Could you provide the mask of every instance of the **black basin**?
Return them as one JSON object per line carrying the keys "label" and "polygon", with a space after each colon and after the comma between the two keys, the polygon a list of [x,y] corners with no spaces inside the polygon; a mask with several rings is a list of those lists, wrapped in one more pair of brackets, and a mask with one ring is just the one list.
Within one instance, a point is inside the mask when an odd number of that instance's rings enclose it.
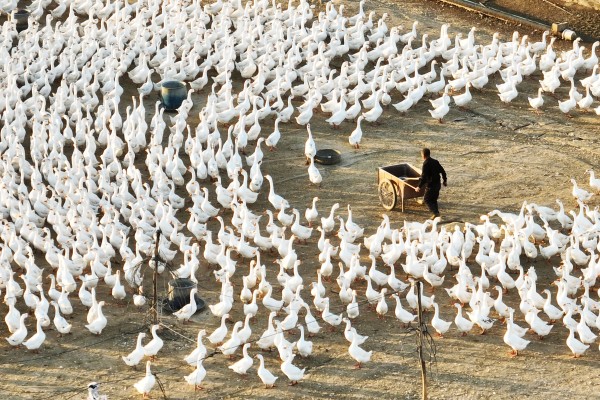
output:
{"label": "black basin", "polygon": [[339,151],[332,149],[322,149],[317,151],[314,158],[315,162],[326,165],[331,165],[338,164],[341,160],[341,154]]}

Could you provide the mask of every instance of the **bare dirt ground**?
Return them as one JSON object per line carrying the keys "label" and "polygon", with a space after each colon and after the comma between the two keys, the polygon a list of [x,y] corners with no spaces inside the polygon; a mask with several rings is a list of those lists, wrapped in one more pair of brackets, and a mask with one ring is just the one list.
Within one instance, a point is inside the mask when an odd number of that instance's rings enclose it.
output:
{"label": "bare dirt ground", "polygon": [[532,1],[505,0],[488,0],[483,2],[486,6],[493,7],[516,13],[541,22],[549,26],[553,23],[559,23],[566,22],[569,29],[574,30],[580,36],[586,40],[591,41],[600,39],[600,26],[597,24],[600,19],[600,3],[594,1],[590,2],[585,0],[579,1],[546,0]]}
{"label": "bare dirt ground", "polygon": [[[496,209],[516,211],[524,200],[552,206],[557,197],[572,207],[569,177],[585,182],[585,170],[598,164],[598,116],[576,111],[574,119],[567,119],[558,109],[555,100],[547,96],[542,116],[531,113],[526,99],[537,91],[539,74],[519,85],[520,96],[509,105],[499,102],[493,80],[481,93],[475,93],[467,111],[452,108],[442,125],[428,115],[429,104],[423,101],[402,116],[391,107],[384,112],[381,125],[363,125],[364,137],[360,150],[353,150],[346,141],[355,124],[345,122],[339,130],[332,130],[319,113],[311,122],[318,148],[335,148],[343,152],[341,165],[319,167],[324,178],[321,188],[309,184],[303,157],[306,129],[295,124],[281,125],[283,136],[276,152],[266,154],[262,170],[275,178],[276,190],[303,211],[317,195],[320,214],[327,212],[333,203],[351,204],[356,222],[366,227],[366,236],[375,232],[383,211],[377,198],[376,167],[404,162],[419,164],[419,149],[427,145],[447,169],[450,185],[441,192],[443,223],[477,222],[480,214]],[[218,354],[203,362],[207,372],[203,391],[194,394],[182,379],[193,369],[183,365],[182,358],[194,348],[195,336],[200,328],[211,332],[220,322],[207,310],[197,314],[191,323],[182,325],[166,314],[161,321],[186,338],[164,329],[159,333],[166,341],[154,368],[169,399],[212,398],[284,399],[291,398],[415,399],[420,397],[420,374],[413,335],[400,327],[394,316],[391,298],[389,314],[381,321],[363,305],[360,316],[353,324],[359,333],[370,336],[363,348],[375,351],[371,362],[355,371],[342,332],[322,332],[312,339],[315,347],[311,357],[294,361],[307,369],[305,378],[298,386],[290,387],[280,369],[276,353],[265,355],[267,368],[280,377],[275,389],[264,389],[255,373],[256,363],[245,380],[226,368],[233,362]],[[528,336],[532,342],[519,358],[509,358],[502,337],[506,328],[498,322],[487,335],[460,337],[453,327],[444,339],[436,339],[437,358],[430,375],[430,397],[437,399],[594,398],[599,354],[595,345],[580,359],[572,359],[565,343],[567,330],[559,324],[543,342]],[[39,355],[13,349],[6,343],[0,343],[0,397],[6,399],[84,399],[87,382],[98,381],[111,400],[139,398],[132,386],[144,373],[126,367],[120,358],[131,350],[147,316],[131,304],[105,307],[109,323],[102,335],[94,338],[83,326],[85,308],[75,300],[74,334],[61,338],[51,330]],[[505,41],[516,27],[488,19],[476,17],[435,2],[407,1],[369,1],[365,9],[390,13],[392,23],[409,27],[413,20],[420,20],[419,32],[437,36],[441,23],[450,22],[452,34],[477,26],[477,42],[487,42],[497,30]],[[297,245],[306,286],[314,278],[318,265],[315,236],[306,245]],[[422,206],[410,201],[404,214],[397,211],[389,213],[394,229],[407,220],[423,221],[430,215]],[[204,264],[199,272],[201,296],[211,305],[219,296],[211,270]],[[538,291],[546,288],[555,277],[550,267],[542,260],[534,264],[539,274]],[[435,291],[443,319],[453,319],[455,312],[444,290]],[[189,122],[194,128],[208,88],[195,95]],[[266,312],[251,323],[255,340],[266,327]],[[334,284],[327,285],[333,309],[342,311]],[[238,300],[230,314],[234,322],[244,317]],[[272,279],[278,272],[270,255],[264,261]],[[265,195],[251,209],[260,211],[267,206]],[[517,308],[517,294],[511,292],[506,303]],[[156,94],[146,100],[146,109],[151,112]],[[347,4],[348,16],[356,10],[356,2]],[[474,275],[481,272],[473,260],[469,261]],[[569,89],[564,85],[557,92],[562,99]],[[449,272],[444,288],[455,284]],[[163,398],[157,385],[151,398]],[[358,283],[359,293],[364,300],[364,283]],[[0,336],[7,336],[6,326],[0,324]],[[166,293],[166,282],[160,281],[160,291]],[[98,297],[109,298],[106,287]],[[271,130],[270,122],[264,123],[263,130]],[[288,340],[295,340],[298,335],[288,335]],[[126,92],[136,93],[131,85]],[[2,316],[7,307],[0,305]],[[242,287],[238,277],[236,289]]]}

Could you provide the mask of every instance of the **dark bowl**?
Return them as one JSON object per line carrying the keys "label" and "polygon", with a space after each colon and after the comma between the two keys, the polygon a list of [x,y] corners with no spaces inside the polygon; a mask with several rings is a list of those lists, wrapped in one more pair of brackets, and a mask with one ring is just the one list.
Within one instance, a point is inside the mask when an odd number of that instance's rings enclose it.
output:
{"label": "dark bowl", "polygon": [[317,151],[314,158],[315,162],[325,165],[331,165],[338,164],[341,160],[341,154],[339,151],[332,149],[322,149]]}

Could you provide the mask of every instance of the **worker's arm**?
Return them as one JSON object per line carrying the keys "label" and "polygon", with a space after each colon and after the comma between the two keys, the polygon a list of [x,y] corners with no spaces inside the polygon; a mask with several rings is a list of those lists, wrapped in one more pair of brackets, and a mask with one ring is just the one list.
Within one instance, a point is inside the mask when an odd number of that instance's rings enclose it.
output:
{"label": "worker's arm", "polygon": [[446,186],[447,184],[447,177],[446,173],[444,169],[440,163],[438,163],[438,164],[440,168],[440,172],[442,175],[443,181],[443,185]]}

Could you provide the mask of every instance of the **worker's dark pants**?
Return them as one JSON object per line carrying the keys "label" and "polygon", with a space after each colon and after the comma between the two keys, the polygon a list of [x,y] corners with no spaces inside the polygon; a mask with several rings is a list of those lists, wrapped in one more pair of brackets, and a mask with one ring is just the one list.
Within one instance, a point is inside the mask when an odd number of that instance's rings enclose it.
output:
{"label": "worker's dark pants", "polygon": [[439,214],[438,203],[439,194],[441,187],[439,184],[434,186],[429,186],[425,188],[424,197],[424,202],[428,207],[431,212],[436,215]]}

